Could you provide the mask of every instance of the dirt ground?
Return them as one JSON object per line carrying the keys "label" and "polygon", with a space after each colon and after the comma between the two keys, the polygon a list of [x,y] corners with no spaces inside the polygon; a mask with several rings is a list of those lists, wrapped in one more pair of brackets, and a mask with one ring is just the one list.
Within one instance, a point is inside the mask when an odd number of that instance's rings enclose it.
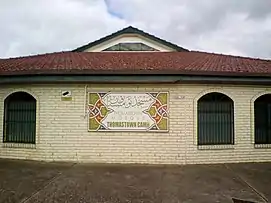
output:
{"label": "dirt ground", "polygon": [[38,202],[63,203],[70,202],[81,203],[85,202],[96,203],[116,203],[114,202],[133,203],[168,203],[193,202],[200,203],[223,202],[233,202],[232,198],[245,200],[248,202],[268,202],[271,198],[271,163],[224,164],[214,165],[160,166],[124,165],[104,165],[60,163],[51,163],[0,159],[0,203],[27,203]]}

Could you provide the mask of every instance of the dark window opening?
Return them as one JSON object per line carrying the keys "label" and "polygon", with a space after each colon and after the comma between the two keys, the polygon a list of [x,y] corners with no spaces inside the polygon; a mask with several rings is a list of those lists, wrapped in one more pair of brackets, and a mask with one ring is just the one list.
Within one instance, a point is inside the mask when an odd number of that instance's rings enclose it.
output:
{"label": "dark window opening", "polygon": [[19,143],[29,143],[34,144],[36,135],[36,101],[34,97],[27,93],[23,92],[17,92],[10,95],[5,99],[4,106],[4,123],[3,140],[4,142]]}
{"label": "dark window opening", "polygon": [[210,93],[205,95],[198,100],[197,111],[198,121],[198,145],[213,145],[230,144],[234,144],[234,105],[232,100],[227,96],[221,93]]}
{"label": "dark window opening", "polygon": [[158,50],[146,45],[142,43],[120,43],[103,50],[104,51],[158,51]]}
{"label": "dark window opening", "polygon": [[254,124],[255,132],[254,130],[255,136],[255,144],[271,144],[271,94],[267,94],[258,98],[254,103]]}

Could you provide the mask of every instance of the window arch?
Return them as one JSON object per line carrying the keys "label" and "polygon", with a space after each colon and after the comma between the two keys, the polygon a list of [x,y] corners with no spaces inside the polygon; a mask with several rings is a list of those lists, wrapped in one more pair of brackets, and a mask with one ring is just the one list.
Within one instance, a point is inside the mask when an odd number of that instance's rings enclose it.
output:
{"label": "window arch", "polygon": [[29,143],[34,144],[36,136],[36,99],[31,95],[25,92],[15,92],[10,95],[5,99],[4,104],[4,123],[3,140],[4,142],[19,143]]}
{"label": "window arch", "polygon": [[255,140],[255,144],[271,144],[271,94],[265,94],[256,99],[254,103],[254,128]]}
{"label": "window arch", "polygon": [[221,93],[213,92],[205,95],[200,98],[197,103],[197,118],[198,141],[198,145],[211,145],[230,144],[234,144],[234,104],[233,100],[226,95]]}

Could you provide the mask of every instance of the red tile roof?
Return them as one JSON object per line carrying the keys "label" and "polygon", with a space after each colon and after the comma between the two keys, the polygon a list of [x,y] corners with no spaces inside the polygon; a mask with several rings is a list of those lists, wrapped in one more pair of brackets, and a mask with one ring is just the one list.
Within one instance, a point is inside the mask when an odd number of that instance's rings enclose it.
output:
{"label": "red tile roof", "polygon": [[107,74],[118,73],[141,74],[182,74],[205,75],[222,75],[229,76],[234,75],[247,76],[251,75],[264,76],[271,76],[271,60],[266,60],[215,54],[200,52],[188,51],[190,52],[160,52],[146,53],[139,52],[127,53],[113,52],[109,53],[101,52],[64,52],[14,58],[6,59],[0,59],[0,75],[49,74]]}

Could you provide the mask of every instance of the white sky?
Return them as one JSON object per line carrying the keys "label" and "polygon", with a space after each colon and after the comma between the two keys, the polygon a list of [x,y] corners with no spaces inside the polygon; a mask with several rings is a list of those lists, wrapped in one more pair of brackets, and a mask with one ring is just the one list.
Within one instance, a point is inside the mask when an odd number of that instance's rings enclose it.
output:
{"label": "white sky", "polygon": [[265,0],[147,0],[12,0],[4,1],[0,1],[0,57],[2,58],[34,54],[71,50],[112,33],[127,26],[131,25],[188,49],[193,50],[271,59],[271,0]]}

